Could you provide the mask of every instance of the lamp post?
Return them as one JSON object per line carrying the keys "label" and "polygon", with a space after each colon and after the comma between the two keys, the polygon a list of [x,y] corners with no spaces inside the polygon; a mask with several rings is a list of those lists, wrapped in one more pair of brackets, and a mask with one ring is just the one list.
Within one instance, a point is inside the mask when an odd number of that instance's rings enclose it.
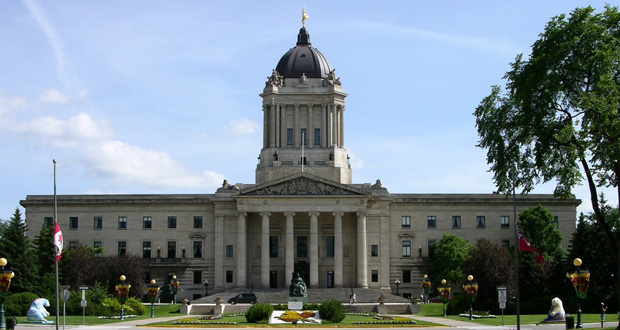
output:
{"label": "lamp post", "polygon": [[578,306],[577,315],[577,323],[576,328],[582,328],[581,315],[581,309],[580,305],[581,301],[586,298],[588,287],[589,287],[590,273],[587,269],[581,269],[582,261],[580,258],[576,258],[573,260],[573,264],[577,269],[572,273],[567,273],[567,276],[570,280],[575,290],[577,297]]}
{"label": "lamp post", "polygon": [[205,287],[205,297],[208,296],[208,291],[209,281],[207,280],[206,279],[203,283],[203,284]]}
{"label": "lamp post", "polygon": [[473,320],[473,303],[475,300],[477,296],[478,288],[478,283],[473,281],[474,277],[470,274],[467,278],[468,282],[467,283],[463,285],[464,292],[467,299],[469,300],[470,304],[469,315],[470,313],[469,320]]}
{"label": "lamp post", "polygon": [[8,261],[4,258],[0,258],[0,268],[1,266],[0,273],[0,329],[6,329],[4,314],[4,302],[8,295],[10,286],[11,280],[14,276],[14,274],[11,269],[5,270],[5,267]]}
{"label": "lamp post", "polygon": [[171,280],[170,283],[171,288],[173,292],[173,304],[176,304],[176,296],[178,292],[179,287],[179,283],[176,275],[173,275]]}
{"label": "lamp post", "polygon": [[124,318],[124,305],[127,300],[128,296],[129,290],[131,286],[127,281],[126,283],[126,276],[121,274],[120,279],[120,283],[115,286],[115,290],[117,295],[118,300],[121,306],[120,319],[121,320],[125,319]]}
{"label": "lamp post", "polygon": [[450,284],[448,284],[446,280],[442,278],[441,284],[438,288],[441,298],[443,305],[443,317],[446,317],[446,304],[449,300],[449,299],[451,288]]}
{"label": "lamp post", "polygon": [[422,279],[421,283],[423,290],[423,303],[428,303],[428,294],[431,286],[431,282],[427,275],[425,274]]}
{"label": "lamp post", "polygon": [[147,294],[148,298],[151,303],[151,318],[154,318],[154,303],[156,299],[159,292],[159,288],[157,284],[156,285],[156,280],[152,279],[147,287]]}
{"label": "lamp post", "polygon": [[396,294],[394,295],[399,296],[399,287],[400,283],[401,283],[399,279],[396,279],[394,283],[395,283],[396,287]]}

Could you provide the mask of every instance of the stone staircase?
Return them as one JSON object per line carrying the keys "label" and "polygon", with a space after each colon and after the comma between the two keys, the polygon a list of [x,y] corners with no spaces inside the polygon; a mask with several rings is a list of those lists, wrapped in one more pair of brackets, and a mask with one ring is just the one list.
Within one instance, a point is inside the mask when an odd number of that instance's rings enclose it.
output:
{"label": "stone staircase", "polygon": [[[386,304],[393,303],[405,304],[411,301],[405,298],[388,293],[381,290],[370,289],[348,288],[319,288],[317,289],[308,289],[307,294],[308,303],[320,303],[332,299],[340,301],[347,304],[349,303],[349,297],[352,290],[356,294],[357,304],[370,303],[376,303],[383,292],[386,299]],[[215,303],[215,298],[221,298],[223,303],[227,303],[228,299],[233,297],[242,292],[253,292],[257,294],[260,303],[279,304],[288,304],[289,292],[287,289],[234,289],[229,291],[221,292],[197,299],[190,303],[194,304]]]}

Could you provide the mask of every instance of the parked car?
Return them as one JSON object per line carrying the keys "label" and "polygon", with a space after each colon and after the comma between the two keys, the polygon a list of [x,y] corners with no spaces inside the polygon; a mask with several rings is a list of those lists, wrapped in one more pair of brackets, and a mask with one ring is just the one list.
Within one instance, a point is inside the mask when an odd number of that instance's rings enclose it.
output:
{"label": "parked car", "polygon": [[233,297],[228,300],[228,303],[233,305],[237,303],[247,303],[254,304],[260,301],[256,293],[242,293],[238,295]]}

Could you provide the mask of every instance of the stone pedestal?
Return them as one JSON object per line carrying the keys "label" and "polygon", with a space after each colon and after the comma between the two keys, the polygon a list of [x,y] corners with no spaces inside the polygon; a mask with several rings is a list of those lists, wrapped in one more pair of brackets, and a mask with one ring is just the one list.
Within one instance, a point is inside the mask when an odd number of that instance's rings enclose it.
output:
{"label": "stone pedestal", "polygon": [[375,312],[379,314],[383,315],[387,314],[387,308],[385,304],[381,303],[377,305],[376,305],[374,309],[374,313]]}
{"label": "stone pedestal", "polygon": [[288,309],[291,310],[303,310],[303,306],[307,304],[307,298],[308,297],[305,296],[301,297],[289,297],[288,305]]}

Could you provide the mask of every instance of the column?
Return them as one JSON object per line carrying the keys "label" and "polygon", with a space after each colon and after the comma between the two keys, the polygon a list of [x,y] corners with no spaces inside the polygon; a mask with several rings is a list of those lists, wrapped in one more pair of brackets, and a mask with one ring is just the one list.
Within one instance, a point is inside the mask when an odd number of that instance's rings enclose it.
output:
{"label": "column", "polygon": [[269,274],[270,268],[269,245],[269,220],[270,212],[261,212],[260,214],[262,217],[261,243],[261,288],[270,288]]}
{"label": "column", "polygon": [[236,286],[239,288],[245,288],[247,285],[247,251],[246,222],[247,212],[238,212],[237,239],[237,264],[236,279],[237,277]]}
{"label": "column", "polygon": [[311,218],[310,225],[310,275],[309,273],[310,287],[313,288],[317,288],[319,284],[318,253],[318,215],[321,213],[313,211],[308,213]]}
{"label": "column", "polygon": [[337,144],[339,143],[338,138],[338,119],[337,121],[338,114],[337,116],[338,111],[338,107],[335,103],[332,108],[331,116],[333,117],[331,118],[332,124],[332,128],[330,133],[332,137],[332,145],[336,146],[340,146]]}
{"label": "column", "polygon": [[326,148],[328,147],[327,140],[327,117],[328,105],[322,103],[321,108],[321,123],[320,127],[321,131],[321,146],[322,148]]}
{"label": "column", "polygon": [[389,229],[390,231],[389,221],[389,217],[385,216],[380,217],[380,245],[379,254],[381,262],[380,281],[380,285],[381,289],[390,289],[390,267],[389,263],[390,257],[390,250],[389,246],[390,242]]}
{"label": "column", "polygon": [[285,238],[285,247],[286,245],[285,254],[285,283],[289,283],[289,282],[294,271],[294,220],[295,212],[289,211],[283,213],[286,217]]}
{"label": "column", "polygon": [[301,147],[301,133],[299,119],[299,104],[295,104],[294,107],[294,126],[293,139],[293,143],[294,147]]}
{"label": "column", "polygon": [[282,147],[281,145],[282,133],[280,121],[281,109],[281,104],[275,104],[274,107],[274,115],[273,113],[274,121],[274,130],[275,144],[276,148],[278,148]]}
{"label": "column", "polygon": [[342,243],[343,245],[342,234],[342,217],[345,213],[341,211],[337,211],[333,212],[334,218],[334,235],[335,233],[334,242],[334,285],[337,289],[343,287],[343,250]]}
{"label": "column", "polygon": [[340,147],[343,147],[344,149],[344,113],[345,109],[344,105],[342,106],[341,106],[339,123],[340,125],[340,130],[339,128],[340,133],[340,137],[339,138],[340,142]]}
{"label": "column", "polygon": [[313,148],[314,146],[314,135],[313,114],[313,104],[308,104],[308,111],[307,116],[308,114],[307,129],[307,134],[306,139],[308,148]]}
{"label": "column", "polygon": [[214,277],[215,281],[214,286],[217,289],[224,289],[224,274],[226,270],[223,268],[224,246],[223,240],[224,234],[224,215],[216,215],[215,218],[214,251],[214,259],[215,263],[214,268]]}
{"label": "column", "polygon": [[328,105],[327,112],[327,139],[328,147],[332,147],[334,146],[333,135],[333,113],[332,115],[333,109],[333,105]]}
{"label": "column", "polygon": [[358,288],[368,288],[367,279],[367,273],[368,269],[367,260],[367,254],[366,231],[366,212],[361,211],[357,213],[357,268]]}
{"label": "column", "polygon": [[271,104],[269,108],[270,109],[269,114],[269,146],[273,148],[273,147],[277,147],[276,140],[276,133],[277,135],[276,126],[276,114],[277,106],[273,97],[272,100]]}

